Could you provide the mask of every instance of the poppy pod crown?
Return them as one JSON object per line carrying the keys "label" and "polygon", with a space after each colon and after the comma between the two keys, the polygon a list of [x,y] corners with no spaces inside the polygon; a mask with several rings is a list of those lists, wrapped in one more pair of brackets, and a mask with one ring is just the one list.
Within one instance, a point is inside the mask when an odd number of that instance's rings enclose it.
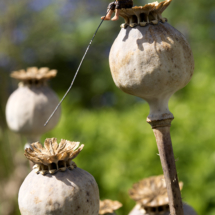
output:
{"label": "poppy pod crown", "polygon": [[43,67],[39,69],[40,68],[34,67],[30,67],[26,70],[23,70],[15,71],[11,73],[11,77],[20,81],[24,85],[36,85],[40,84],[40,85],[45,83],[48,79],[54,78],[57,74],[57,70],[51,70],[47,67]]}
{"label": "poppy pod crown", "polygon": [[34,168],[35,172],[39,173],[44,175],[44,174],[48,173],[53,174],[58,171],[65,171],[67,168],[71,170],[78,166],[72,161],[80,152],[83,149],[84,145],[79,146],[80,142],[73,142],[66,140],[62,139],[60,143],[58,144],[56,138],[47,138],[44,143],[44,147],[38,142],[32,143],[30,148],[25,149],[25,156],[36,165],[32,168]]}
{"label": "poppy pod crown", "polygon": [[[168,205],[169,201],[168,200],[167,190],[165,180],[163,175],[159,175],[161,176],[153,176],[142,180],[137,183],[134,184],[132,188],[129,192],[130,197],[143,207],[160,207],[158,206]],[[183,185],[182,181],[179,184],[181,190],[183,186]]]}
{"label": "poppy pod crown", "polygon": [[159,21],[163,22],[163,23],[167,21],[167,19],[162,17],[162,14],[167,7],[168,7],[172,0],[165,0],[165,1],[158,3],[157,1],[152,3],[149,3],[143,6],[135,6],[131,8],[123,8],[119,11],[119,15],[124,18],[125,22],[125,23],[121,25],[121,28],[127,28],[128,26],[132,27],[141,26],[143,27],[147,25],[148,24],[154,24],[154,25],[158,24]]}
{"label": "poppy pod crown", "polygon": [[112,214],[114,214],[114,210],[115,211],[121,207],[122,207],[122,204],[121,203],[117,201],[114,201],[108,199],[101,201],[100,199],[100,204],[99,215]]}

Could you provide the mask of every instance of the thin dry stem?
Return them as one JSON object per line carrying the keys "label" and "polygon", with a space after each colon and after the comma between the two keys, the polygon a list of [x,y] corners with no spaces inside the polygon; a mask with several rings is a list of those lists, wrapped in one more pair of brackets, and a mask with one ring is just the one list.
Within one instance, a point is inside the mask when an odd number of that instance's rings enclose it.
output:
{"label": "thin dry stem", "polygon": [[150,122],[148,123],[153,124],[153,131],[155,135],[158,148],[161,162],[165,178],[166,183],[169,202],[170,211],[171,215],[184,215],[181,196],[176,168],[174,156],[171,139],[170,134],[170,129],[171,121],[169,121],[169,125],[165,125],[162,121],[165,121],[163,120],[159,120],[161,121],[156,121],[152,123]]}

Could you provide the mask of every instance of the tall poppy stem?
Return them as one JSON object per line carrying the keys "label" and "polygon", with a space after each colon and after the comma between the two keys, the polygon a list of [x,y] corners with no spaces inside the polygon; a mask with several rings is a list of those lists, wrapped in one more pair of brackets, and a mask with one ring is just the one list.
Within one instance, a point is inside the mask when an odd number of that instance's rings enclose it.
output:
{"label": "tall poppy stem", "polygon": [[184,215],[181,196],[178,179],[177,173],[174,156],[171,139],[170,132],[170,128],[172,119],[163,120],[151,121],[148,119],[147,121],[152,127],[156,140],[159,153],[162,166],[165,179],[166,183],[168,196],[169,200],[170,214],[173,215]]}

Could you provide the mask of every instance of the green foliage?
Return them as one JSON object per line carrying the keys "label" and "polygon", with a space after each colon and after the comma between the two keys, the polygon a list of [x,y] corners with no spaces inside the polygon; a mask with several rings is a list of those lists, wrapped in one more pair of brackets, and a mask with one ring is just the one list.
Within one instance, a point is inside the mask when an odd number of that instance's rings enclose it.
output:
{"label": "green foliage", "polygon": [[[145,177],[162,174],[162,170],[154,136],[150,127],[145,121],[149,111],[147,103],[132,105],[125,110],[119,111],[112,108],[105,108],[97,110],[92,110],[72,108],[68,102],[63,104],[63,116],[58,126],[51,132],[45,135],[44,138],[53,136],[59,139],[63,137],[71,140],[80,141],[85,144],[85,148],[76,160],[78,166],[90,172],[96,179],[99,185],[101,199],[107,198],[116,199],[122,202],[124,206],[118,213],[120,215],[127,214],[135,203],[129,199],[128,192],[134,182],[138,181]],[[205,73],[201,73],[197,70],[195,75],[189,86],[185,88],[187,97],[183,97],[180,91],[171,99],[170,106],[170,110],[174,113],[175,119],[172,124],[171,132],[179,178],[184,182],[184,188],[182,192],[182,196],[184,201],[190,204],[197,210],[199,214],[213,214],[213,203],[214,194],[213,190],[214,180],[214,170],[213,165],[215,161],[214,155],[215,147],[213,143],[214,136],[213,127],[214,121],[212,116],[215,114],[213,95],[215,91],[210,89],[212,85],[208,84],[210,80]],[[209,95],[205,97],[206,91]],[[203,90],[208,86],[207,91]]]}

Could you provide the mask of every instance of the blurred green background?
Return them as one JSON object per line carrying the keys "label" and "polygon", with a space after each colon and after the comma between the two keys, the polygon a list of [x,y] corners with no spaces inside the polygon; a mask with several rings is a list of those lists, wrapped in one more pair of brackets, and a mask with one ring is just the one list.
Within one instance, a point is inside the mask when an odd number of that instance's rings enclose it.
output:
{"label": "blurred green background", "polygon": [[[148,104],[142,100],[124,93],[115,86],[111,76],[108,61],[110,48],[119,31],[123,18],[116,22],[104,22],[95,38],[76,80],[72,90],[62,105],[62,117],[57,127],[42,137],[41,142],[48,137],[54,137],[77,141],[85,144],[85,148],[75,160],[79,167],[85,169],[94,176],[99,186],[101,199],[118,200],[123,203],[123,207],[117,211],[118,215],[126,215],[136,203],[128,197],[128,191],[133,183],[150,176],[162,174],[162,170],[155,140],[152,130],[146,122],[146,118],[149,112]],[[85,50],[95,30],[100,22],[100,16],[104,15],[109,1],[103,0],[83,0],[79,1],[71,0],[0,0],[0,194],[0,215],[20,215],[17,203],[18,188],[29,171],[28,163],[23,154],[24,138],[8,129],[5,118],[5,108],[8,97],[17,87],[17,80],[12,80],[9,76],[12,71],[34,66],[41,67],[47,67],[58,70],[58,76],[50,81],[50,85],[61,98],[69,85]],[[193,206],[199,214],[215,215],[215,209],[215,76],[215,0],[174,0],[164,14],[172,25],[183,33],[191,45],[195,59],[195,73],[190,83],[171,98],[169,106],[176,119],[172,122],[171,133],[179,178],[185,184],[182,193],[183,200]],[[134,5],[143,5],[149,2],[134,0]]]}

